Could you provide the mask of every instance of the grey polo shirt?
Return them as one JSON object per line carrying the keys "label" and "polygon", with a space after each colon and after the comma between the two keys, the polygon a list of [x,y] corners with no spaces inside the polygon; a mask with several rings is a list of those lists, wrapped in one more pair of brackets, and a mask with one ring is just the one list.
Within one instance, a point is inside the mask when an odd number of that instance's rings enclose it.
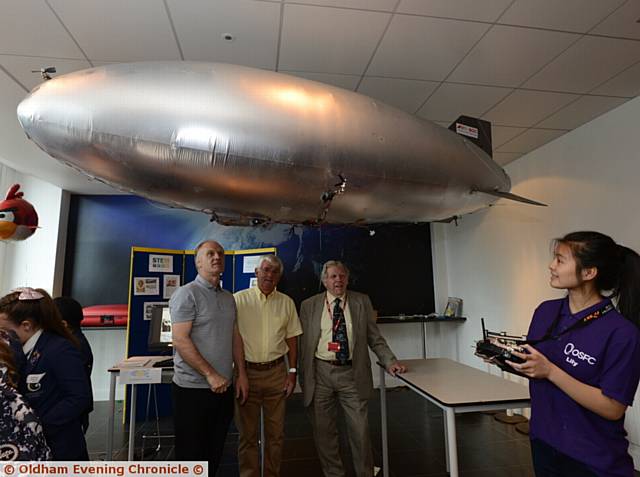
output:
{"label": "grey polo shirt", "polygon": [[[172,323],[193,321],[190,337],[198,351],[209,364],[220,374],[228,379],[232,378],[232,353],[233,331],[236,315],[236,307],[233,295],[229,292],[220,288],[216,288],[208,281],[198,275],[195,280],[180,287],[174,292],[169,303]],[[209,386],[204,376],[198,372],[184,361],[176,349],[174,352],[174,375],[173,382],[179,386],[189,388],[208,388]]]}

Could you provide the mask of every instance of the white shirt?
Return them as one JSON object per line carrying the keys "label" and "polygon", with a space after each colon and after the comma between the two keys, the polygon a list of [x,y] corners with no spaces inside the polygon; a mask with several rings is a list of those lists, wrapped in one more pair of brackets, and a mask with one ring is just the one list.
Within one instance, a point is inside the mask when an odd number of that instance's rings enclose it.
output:
{"label": "white shirt", "polygon": [[41,328],[25,342],[23,346],[23,351],[27,359],[35,346],[39,338],[43,332],[43,328]]}

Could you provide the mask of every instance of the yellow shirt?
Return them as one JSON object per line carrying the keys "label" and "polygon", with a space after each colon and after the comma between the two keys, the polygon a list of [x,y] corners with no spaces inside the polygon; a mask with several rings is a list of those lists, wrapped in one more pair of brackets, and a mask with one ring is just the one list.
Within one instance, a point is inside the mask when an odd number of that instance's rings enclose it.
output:
{"label": "yellow shirt", "polygon": [[349,345],[349,359],[352,359],[352,345],[353,341],[352,336],[352,322],[349,308],[348,297],[348,293],[340,297],[336,297],[327,291],[325,300],[324,309],[321,319],[321,331],[320,338],[316,352],[315,357],[325,360],[336,360],[336,353],[332,351],[328,351],[328,345],[332,340],[333,334],[332,330],[333,320],[332,314],[334,306],[334,302],[336,298],[340,298],[346,323],[347,333],[347,337]]}
{"label": "yellow shirt", "polygon": [[302,334],[302,329],[293,300],[286,295],[275,290],[266,297],[257,286],[252,288],[240,291],[234,294],[237,307],[237,321],[240,334],[243,338],[245,359],[250,362],[260,363],[272,361],[279,358],[287,353],[289,349],[285,340]]}

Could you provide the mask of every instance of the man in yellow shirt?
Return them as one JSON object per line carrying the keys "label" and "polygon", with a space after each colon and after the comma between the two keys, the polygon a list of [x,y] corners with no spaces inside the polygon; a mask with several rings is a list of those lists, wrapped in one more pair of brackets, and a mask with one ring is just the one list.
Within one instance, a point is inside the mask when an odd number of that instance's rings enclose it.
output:
{"label": "man in yellow shirt", "polygon": [[[283,271],[282,261],[274,255],[264,255],[255,271],[257,279],[257,287],[237,292],[234,296],[237,307],[237,323],[243,340],[247,374],[249,382],[249,392],[246,401],[236,400],[236,424],[239,430],[238,457],[241,477],[260,477],[258,443],[261,407],[264,414],[264,477],[279,477],[284,434],[285,402],[296,386],[297,337],[303,333],[294,302],[290,297],[275,290]],[[290,367],[285,365],[285,353]]]}

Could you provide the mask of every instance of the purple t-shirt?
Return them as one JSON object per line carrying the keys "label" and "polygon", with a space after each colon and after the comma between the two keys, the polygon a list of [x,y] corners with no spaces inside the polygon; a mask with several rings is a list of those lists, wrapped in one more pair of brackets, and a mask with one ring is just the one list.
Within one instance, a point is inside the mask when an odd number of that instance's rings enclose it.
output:
{"label": "purple t-shirt", "polygon": [[[601,389],[603,394],[625,405],[631,405],[640,379],[640,333],[637,327],[614,309],[600,317],[555,339],[549,339],[533,346],[552,362],[581,382]],[[633,476],[633,461],[629,454],[623,417],[615,421],[608,420],[581,406],[547,379],[530,379],[531,410],[530,437],[542,440],[559,451],[593,468],[602,476]],[[535,311],[528,333],[529,340],[541,339],[560,313],[560,320],[553,336],[587,315],[609,303],[607,299],[574,315],[569,311],[568,298],[543,302]]]}

